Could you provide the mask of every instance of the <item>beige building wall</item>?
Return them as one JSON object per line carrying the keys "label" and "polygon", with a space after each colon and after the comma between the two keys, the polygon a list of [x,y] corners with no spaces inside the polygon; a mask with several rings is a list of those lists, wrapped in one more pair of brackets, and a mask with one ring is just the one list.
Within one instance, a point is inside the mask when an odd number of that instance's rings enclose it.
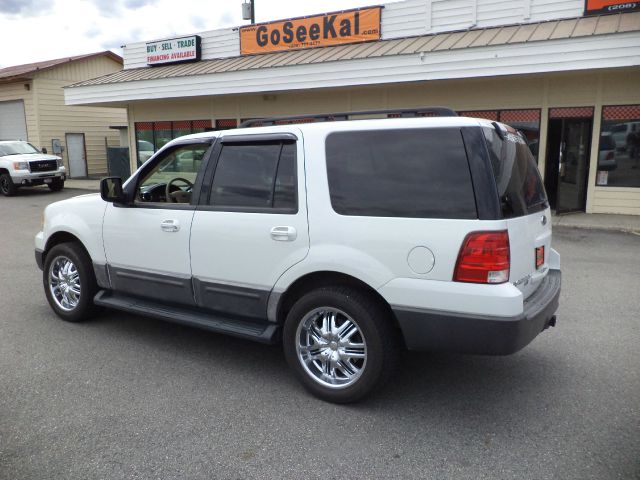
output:
{"label": "beige building wall", "polygon": [[[540,108],[541,112],[541,126],[539,152],[539,168],[544,173],[549,107],[594,106],[594,118],[586,210],[590,213],[621,213],[640,214],[640,188],[595,187],[598,155],[597,149],[603,105],[640,104],[640,67],[594,71],[425,82],[409,84],[341,89],[320,89],[301,92],[215,97],[190,98],[132,103],[129,107],[129,121],[130,143],[135,149],[134,122],[172,120],[221,119],[233,118],[238,119],[283,115],[422,106],[448,106],[458,110],[479,110]],[[132,169],[137,155],[132,148]]]}
{"label": "beige building wall", "polygon": [[67,106],[64,101],[64,87],[73,83],[119,71],[121,64],[105,56],[65,64],[56,68],[37,73],[33,80],[33,92],[34,100],[37,105],[37,119],[40,141],[50,152],[52,139],[59,139],[65,150],[62,156],[68,168],[68,157],[65,137],[65,133],[84,133],[88,176],[98,176],[107,174],[106,145],[116,147],[120,144],[118,131],[108,127],[118,125],[123,126],[127,124],[126,108],[118,108]]}
{"label": "beige building wall", "polygon": [[25,112],[28,141],[38,147],[41,147],[38,127],[36,110],[34,102],[33,87],[31,80],[26,80],[20,82],[4,84],[0,84],[0,102],[4,101],[23,100],[24,104]]}

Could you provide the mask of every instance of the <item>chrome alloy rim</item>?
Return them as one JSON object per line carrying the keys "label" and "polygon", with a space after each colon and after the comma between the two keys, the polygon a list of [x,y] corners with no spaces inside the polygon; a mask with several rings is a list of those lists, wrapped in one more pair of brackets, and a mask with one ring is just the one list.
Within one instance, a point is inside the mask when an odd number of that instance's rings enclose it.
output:
{"label": "chrome alloy rim", "polygon": [[296,348],[299,360],[306,371],[314,380],[323,386],[336,389],[348,387],[359,379],[365,368],[367,359],[367,349],[365,339],[359,326],[351,317],[341,310],[330,307],[321,307],[313,310],[306,315],[299,324],[296,335]]}
{"label": "chrome alloy rim", "polygon": [[80,299],[81,291],[80,277],[77,269],[73,262],[68,258],[64,256],[58,256],[52,262],[49,269],[49,288],[53,298],[57,305],[64,311],[71,311],[77,307]]}

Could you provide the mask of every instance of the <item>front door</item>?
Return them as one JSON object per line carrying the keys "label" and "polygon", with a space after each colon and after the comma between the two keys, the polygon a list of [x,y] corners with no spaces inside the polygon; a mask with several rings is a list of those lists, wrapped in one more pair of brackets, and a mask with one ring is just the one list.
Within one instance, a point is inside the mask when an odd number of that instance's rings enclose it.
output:
{"label": "front door", "polygon": [[551,207],[558,213],[564,213],[585,210],[592,127],[592,118],[556,118],[549,121],[547,159],[545,171],[545,185]]}
{"label": "front door", "polygon": [[169,303],[191,305],[195,304],[192,287],[189,245],[194,212],[198,173],[204,168],[203,161],[211,145],[201,142],[177,146],[163,152],[135,178],[131,180],[135,185],[135,199],[132,205],[124,206],[108,205],[103,222],[103,239],[112,288],[120,293],[163,301]]}
{"label": "front door", "polygon": [[66,143],[70,169],[69,176],[73,178],[82,178],[87,176],[86,154],[85,143],[85,138],[83,133],[66,133]]}

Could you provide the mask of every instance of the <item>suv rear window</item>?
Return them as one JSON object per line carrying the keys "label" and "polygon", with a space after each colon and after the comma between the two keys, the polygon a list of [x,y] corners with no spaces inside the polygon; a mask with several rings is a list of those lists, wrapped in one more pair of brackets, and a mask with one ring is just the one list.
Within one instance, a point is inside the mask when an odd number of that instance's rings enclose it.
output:
{"label": "suv rear window", "polygon": [[326,141],[326,160],[331,204],[336,212],[343,215],[395,217],[476,219],[477,212],[469,167],[460,130],[451,128],[409,129],[337,132],[329,135]]}
{"label": "suv rear window", "polygon": [[514,133],[505,133],[505,139],[501,139],[495,129],[484,127],[483,130],[488,146],[492,166],[504,218],[510,218],[528,215],[546,209],[548,205],[545,189],[535,160],[524,139]]}

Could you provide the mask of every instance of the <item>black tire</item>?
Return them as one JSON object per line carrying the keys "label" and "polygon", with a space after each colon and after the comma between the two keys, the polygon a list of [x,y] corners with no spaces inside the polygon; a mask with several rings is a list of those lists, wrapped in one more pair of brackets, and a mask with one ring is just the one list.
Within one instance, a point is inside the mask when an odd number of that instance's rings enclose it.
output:
{"label": "black tire", "polygon": [[7,197],[12,196],[16,194],[18,188],[13,182],[10,175],[8,173],[4,173],[0,175],[0,193]]}
{"label": "black tire", "polygon": [[48,184],[48,188],[53,192],[61,191],[64,187],[64,181],[56,179],[52,183]]}
{"label": "black tire", "polygon": [[[293,305],[286,318],[283,331],[283,347],[287,362],[306,389],[321,399],[335,403],[349,403],[358,401],[381,387],[391,376],[397,367],[400,357],[400,343],[398,333],[387,311],[372,297],[355,289],[344,287],[328,287],[314,290],[304,295]],[[360,366],[359,373],[351,383],[331,387],[318,375],[325,375],[319,371],[325,363],[321,361],[304,362],[297,347],[306,340],[305,326],[313,318],[323,317],[325,308],[347,314],[342,318],[353,321],[358,330],[356,336],[365,347],[366,358]],[[341,348],[337,337],[331,340],[331,350],[323,346],[325,355],[330,355]],[[320,357],[317,342],[310,350],[316,351],[315,357]],[[341,373],[346,374],[346,370],[342,368]]]}
{"label": "black tire", "polygon": [[[85,250],[77,243],[60,243],[46,253],[43,272],[43,284],[46,297],[51,307],[57,315],[65,321],[78,322],[89,319],[97,313],[98,309],[93,303],[93,299],[98,289],[91,261]],[[69,270],[69,277],[65,273],[62,289],[71,283],[65,279],[72,277],[76,278],[73,272],[77,273],[79,287],[79,295],[70,294],[74,304],[69,308],[64,308],[64,301],[56,297],[52,290],[51,284],[55,281],[50,276],[52,269],[57,273],[60,265],[66,265],[65,259],[75,266],[75,270]],[[61,260],[55,267],[54,264],[57,260]]]}

